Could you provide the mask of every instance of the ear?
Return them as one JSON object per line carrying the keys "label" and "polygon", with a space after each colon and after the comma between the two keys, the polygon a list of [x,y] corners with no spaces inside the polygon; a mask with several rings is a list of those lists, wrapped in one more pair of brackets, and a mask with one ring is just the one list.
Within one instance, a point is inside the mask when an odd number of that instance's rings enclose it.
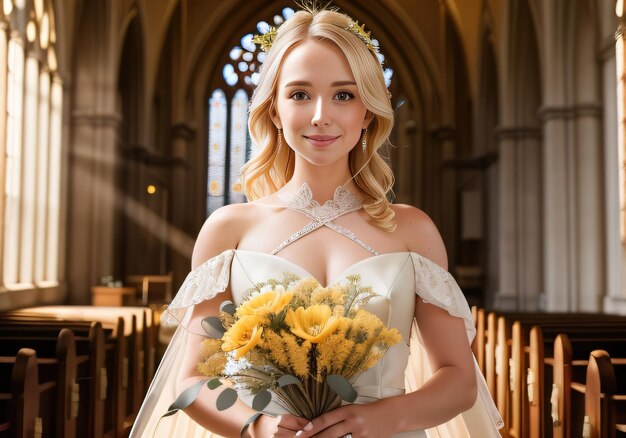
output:
{"label": "ear", "polygon": [[274,107],[272,106],[269,111],[271,120],[273,122],[277,129],[282,129],[282,124],[278,115]]}
{"label": "ear", "polygon": [[374,119],[374,115],[371,111],[367,110],[366,113],[363,124],[363,128],[361,129],[366,129],[372,121]]}

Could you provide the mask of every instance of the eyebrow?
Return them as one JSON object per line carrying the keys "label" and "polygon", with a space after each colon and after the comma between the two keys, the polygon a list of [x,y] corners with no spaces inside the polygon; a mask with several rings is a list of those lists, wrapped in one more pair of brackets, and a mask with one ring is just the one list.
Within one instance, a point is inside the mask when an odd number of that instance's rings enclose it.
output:
{"label": "eyebrow", "polygon": [[[285,83],[285,87],[296,86],[312,86],[312,83],[307,81],[293,81],[286,84]],[[353,81],[339,81],[331,83],[331,86],[334,87],[349,85],[355,85],[357,84]]]}

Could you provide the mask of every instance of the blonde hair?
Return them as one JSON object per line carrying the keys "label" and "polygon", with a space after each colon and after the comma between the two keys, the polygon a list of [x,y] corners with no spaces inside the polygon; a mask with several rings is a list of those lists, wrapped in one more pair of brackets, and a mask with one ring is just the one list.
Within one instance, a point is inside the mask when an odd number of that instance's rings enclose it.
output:
{"label": "blonde hair", "polygon": [[290,49],[308,39],[326,40],[335,44],[344,53],[354,76],[361,97],[366,107],[374,116],[367,129],[367,152],[363,154],[360,147],[354,147],[349,154],[349,167],[355,183],[364,194],[363,207],[379,228],[391,232],[397,227],[393,221],[395,214],[386,195],[391,191],[394,181],[393,172],[377,150],[387,142],[394,123],[394,116],[380,63],[376,57],[358,36],[346,29],[352,21],[348,16],[333,10],[318,10],[307,8],[297,12],[281,25],[261,70],[259,83],[254,92],[250,103],[248,127],[252,141],[260,148],[260,152],[242,167],[242,179],[244,191],[248,199],[253,200],[276,192],[290,180],[294,173],[295,153],[284,141],[277,145],[277,130],[270,116],[275,109],[275,99],[279,73],[283,60]]}

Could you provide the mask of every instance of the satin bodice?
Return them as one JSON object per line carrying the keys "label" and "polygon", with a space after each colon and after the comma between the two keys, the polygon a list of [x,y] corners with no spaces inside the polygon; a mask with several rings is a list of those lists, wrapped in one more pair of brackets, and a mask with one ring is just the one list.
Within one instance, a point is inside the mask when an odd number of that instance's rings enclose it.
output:
{"label": "satin bodice", "polygon": [[[416,295],[414,291],[415,277],[410,252],[396,252],[369,257],[354,264],[348,268],[337,278],[332,280],[329,284],[342,283],[349,275],[360,274],[362,286],[370,286],[378,295],[370,300],[363,308],[375,315],[389,328],[396,328],[402,336],[403,341],[393,346],[377,364],[357,377],[353,385],[359,396],[354,403],[367,403],[374,400],[405,393],[404,375],[409,355],[409,339],[414,313]],[[235,306],[240,304],[247,289],[270,278],[282,279],[284,272],[290,272],[302,278],[314,277],[298,265],[281,257],[264,253],[244,250],[235,250],[231,268],[230,286]],[[274,405],[269,408],[279,413],[283,412],[279,406]]]}

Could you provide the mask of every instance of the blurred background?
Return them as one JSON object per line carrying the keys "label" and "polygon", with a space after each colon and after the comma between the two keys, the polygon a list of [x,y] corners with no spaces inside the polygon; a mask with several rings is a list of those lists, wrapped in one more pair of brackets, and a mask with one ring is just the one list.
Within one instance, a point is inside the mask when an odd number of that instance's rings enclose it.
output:
{"label": "blurred background", "polygon": [[[225,0],[1,0],[0,21],[0,290],[0,310],[43,304],[84,304],[92,301],[93,286],[121,287],[134,281],[142,294],[145,277],[154,276],[163,298],[175,291],[189,271],[193,242],[203,222],[218,206],[244,201],[238,169],[255,151],[247,132],[247,109],[265,54],[251,42],[252,36],[284,21],[298,8],[292,1]],[[388,155],[396,177],[395,202],[412,204],[426,211],[439,227],[448,250],[450,269],[473,304],[500,310],[626,313],[624,174],[625,127],[623,1],[608,0],[336,0],[332,3],[365,25],[379,43],[386,80],[398,110]]]}

